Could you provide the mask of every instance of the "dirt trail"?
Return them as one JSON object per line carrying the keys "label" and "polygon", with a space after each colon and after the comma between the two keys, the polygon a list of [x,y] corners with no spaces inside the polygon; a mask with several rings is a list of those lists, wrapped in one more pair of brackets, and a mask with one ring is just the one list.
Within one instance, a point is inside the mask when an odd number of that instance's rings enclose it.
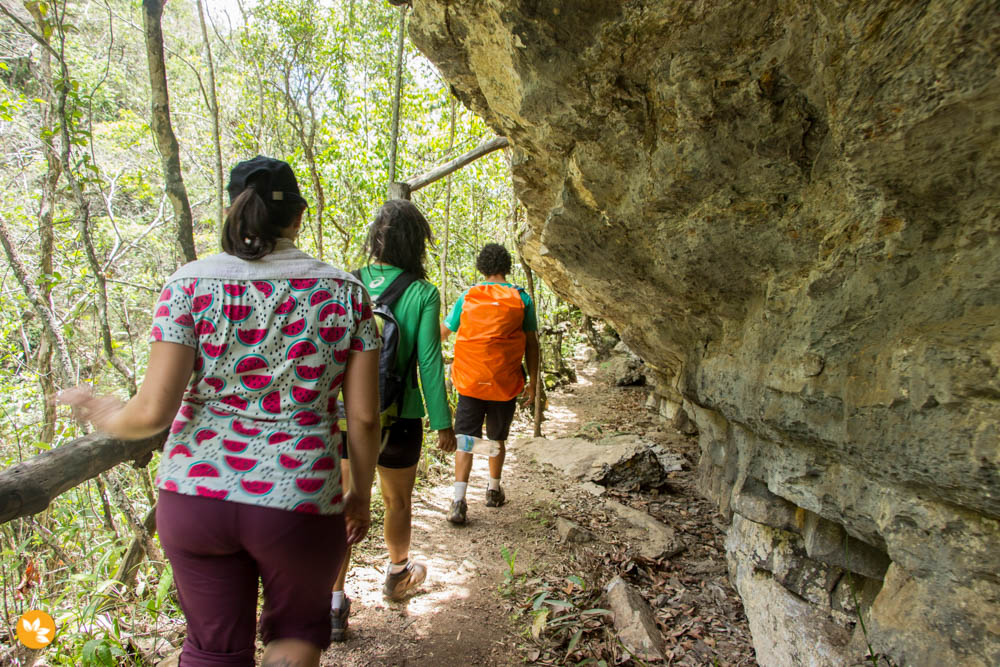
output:
{"label": "dirt trail", "polygon": [[[650,562],[636,557],[624,545],[617,520],[601,510],[599,501],[559,473],[536,464],[525,454],[519,457],[517,440],[532,435],[528,421],[516,421],[511,435],[503,481],[508,503],[499,509],[485,508],[486,458],[476,457],[468,493],[468,525],[457,527],[445,521],[452,497],[452,471],[442,464],[429,472],[430,481],[415,491],[412,553],[428,565],[428,579],[417,594],[402,603],[388,603],[381,595],[386,555],[380,534],[372,536],[356,556],[346,587],[353,604],[348,640],[332,646],[324,655],[323,665],[474,665],[561,664],[566,652],[565,642],[553,631],[534,639],[529,632],[532,589],[576,576],[587,582],[598,607],[598,587],[618,573],[640,588],[654,606],[673,664],[754,664],[740,604],[726,579],[721,534],[711,507],[695,495],[692,466],[672,479],[669,497],[616,494],[615,499],[642,508],[673,526],[690,546],[671,562]],[[610,387],[593,365],[581,371],[579,383],[549,395],[548,418],[543,427],[546,437],[598,436],[624,432],[640,434],[686,456],[693,465],[694,441],[671,432],[643,408],[644,389]],[[569,664],[591,657],[607,659],[607,665],[624,658],[607,617],[589,622]],[[561,545],[553,525],[556,516],[565,516],[589,528],[598,539],[586,545]],[[505,585],[509,568],[501,553],[502,547],[517,551],[513,585]]]}

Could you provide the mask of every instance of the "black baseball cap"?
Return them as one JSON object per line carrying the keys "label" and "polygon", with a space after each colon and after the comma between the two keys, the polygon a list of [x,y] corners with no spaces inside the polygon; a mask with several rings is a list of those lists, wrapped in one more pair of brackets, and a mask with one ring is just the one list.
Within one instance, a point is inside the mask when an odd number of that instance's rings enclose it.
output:
{"label": "black baseball cap", "polygon": [[297,203],[307,207],[307,201],[301,196],[295,173],[287,162],[259,155],[251,159],[238,163],[231,171],[227,190],[231,204],[247,187],[253,186],[266,202]]}

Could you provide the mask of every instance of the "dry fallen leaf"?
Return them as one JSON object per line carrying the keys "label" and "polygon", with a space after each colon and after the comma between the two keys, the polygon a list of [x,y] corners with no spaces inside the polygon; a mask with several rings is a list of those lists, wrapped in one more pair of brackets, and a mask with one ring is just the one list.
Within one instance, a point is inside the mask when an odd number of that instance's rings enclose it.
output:
{"label": "dry fallen leaf", "polygon": [[547,618],[549,614],[549,609],[544,609],[536,615],[531,627],[531,635],[537,640],[544,629],[547,622]]}
{"label": "dry fallen leaf", "polygon": [[29,593],[32,587],[40,582],[40,574],[37,569],[33,560],[28,560],[24,573],[21,580],[15,590],[15,600],[24,600],[27,593]]}

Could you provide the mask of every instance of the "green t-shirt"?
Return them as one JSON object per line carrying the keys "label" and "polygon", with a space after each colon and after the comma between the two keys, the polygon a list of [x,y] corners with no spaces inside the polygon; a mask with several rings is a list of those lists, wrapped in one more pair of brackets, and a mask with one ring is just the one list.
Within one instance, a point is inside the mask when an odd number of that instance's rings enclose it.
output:
{"label": "green t-shirt", "polygon": [[[537,323],[535,309],[533,302],[527,292],[510,283],[483,282],[482,285],[491,284],[496,284],[513,288],[518,289],[519,294],[525,306],[523,323],[522,328],[525,332],[532,332],[537,331]],[[464,301],[465,296],[468,291],[467,289],[456,302],[444,323],[447,328],[452,332],[456,332],[459,328]]]}
{"label": "green t-shirt", "polygon": [[[391,309],[399,324],[400,336],[397,351],[397,371],[403,373],[410,356],[415,349],[423,400],[418,390],[412,386],[412,377],[408,378],[402,404],[401,418],[421,418],[425,415],[424,402],[432,431],[452,427],[451,413],[446,392],[439,326],[441,305],[439,290],[426,280],[416,280],[406,290]],[[370,265],[361,269],[361,279],[374,301],[402,272],[400,268],[387,265]]]}

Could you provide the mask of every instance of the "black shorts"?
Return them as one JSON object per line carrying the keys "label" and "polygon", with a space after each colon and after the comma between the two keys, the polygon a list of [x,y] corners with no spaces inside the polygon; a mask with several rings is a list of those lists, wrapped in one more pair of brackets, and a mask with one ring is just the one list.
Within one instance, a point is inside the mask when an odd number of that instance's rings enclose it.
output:
{"label": "black shorts", "polygon": [[[419,461],[421,453],[423,434],[422,420],[418,418],[399,418],[389,427],[386,445],[378,459],[378,465],[389,469],[404,469],[416,465]],[[342,459],[348,459],[347,436],[345,431],[343,438]]]}
{"label": "black shorts", "polygon": [[460,394],[455,413],[454,429],[457,434],[463,434],[481,438],[483,422],[485,416],[487,440],[506,441],[516,408],[516,398],[506,401],[492,401],[474,398]]}

